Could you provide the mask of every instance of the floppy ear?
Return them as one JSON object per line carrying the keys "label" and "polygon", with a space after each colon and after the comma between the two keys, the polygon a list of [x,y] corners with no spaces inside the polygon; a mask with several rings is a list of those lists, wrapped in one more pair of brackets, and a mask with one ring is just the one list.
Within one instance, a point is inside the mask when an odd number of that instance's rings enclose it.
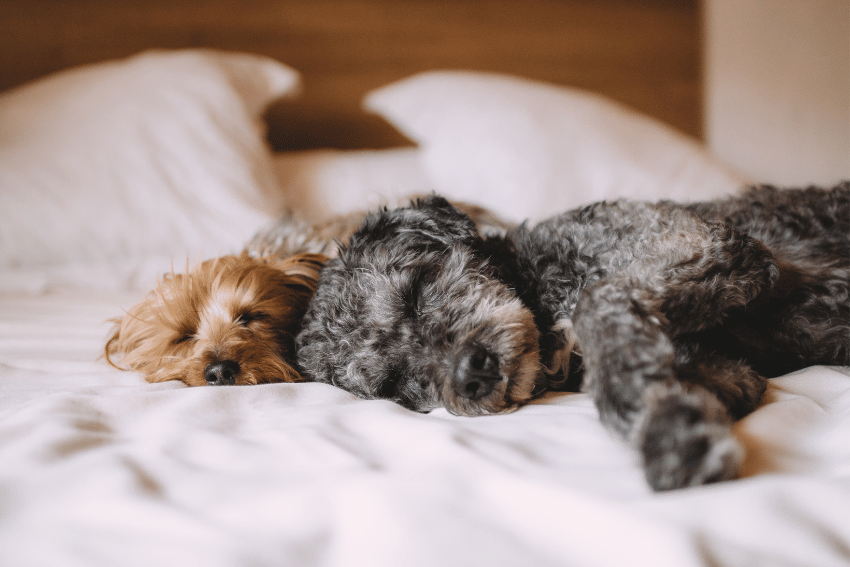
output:
{"label": "floppy ear", "polygon": [[390,210],[383,208],[366,216],[362,225],[352,236],[347,246],[340,249],[341,256],[361,255],[364,250],[374,247],[392,248],[398,246],[408,249],[430,249],[434,246],[448,248],[457,243],[471,245],[480,239],[474,221],[466,214],[438,195],[432,195],[427,197],[415,200],[408,206]]}
{"label": "floppy ear", "polygon": [[103,357],[111,367],[121,370],[128,370],[117,365],[117,363],[112,360],[112,356],[119,355],[122,351],[121,345],[119,341],[121,337],[121,330],[122,318],[113,318],[109,320],[113,325],[112,329],[110,330],[109,337],[104,347]]}
{"label": "floppy ear", "polygon": [[[148,341],[152,341],[151,332],[151,326],[145,322],[152,316],[150,309],[150,300],[147,298],[135,305],[122,316],[110,319],[113,326],[109,333],[109,337],[104,347],[103,357],[110,366],[120,370],[137,370],[140,362],[133,356],[133,352]],[[124,365],[120,366],[113,358],[116,357],[123,359]]]}
{"label": "floppy ear", "polygon": [[315,291],[318,279],[321,271],[328,258],[321,254],[307,253],[303,253],[284,258],[267,257],[263,259],[268,265],[283,272],[294,280],[294,282],[305,286],[311,291]]}
{"label": "floppy ear", "polygon": [[468,243],[478,238],[478,232],[474,222],[470,216],[452,204],[446,199],[433,193],[428,197],[417,199],[411,203],[410,212],[407,216],[406,223],[410,225],[410,229],[416,231],[447,244],[453,241],[463,241]]}

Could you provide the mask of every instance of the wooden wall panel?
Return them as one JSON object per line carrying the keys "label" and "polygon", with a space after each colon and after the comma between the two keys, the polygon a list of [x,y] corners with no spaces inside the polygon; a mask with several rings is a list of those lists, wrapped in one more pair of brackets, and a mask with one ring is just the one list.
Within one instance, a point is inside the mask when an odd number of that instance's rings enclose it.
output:
{"label": "wooden wall panel", "polygon": [[385,124],[360,112],[359,105],[364,92],[418,71],[440,68],[478,69],[508,73],[598,91],[656,117],[696,137],[702,136],[700,5],[696,0],[141,0],[0,0],[0,88],[7,88],[68,66],[127,56],[147,48],[213,47],[266,54],[294,67],[304,75],[304,92],[299,101],[275,104],[270,111],[271,139],[277,149],[317,147],[384,147],[403,143],[403,139]]}

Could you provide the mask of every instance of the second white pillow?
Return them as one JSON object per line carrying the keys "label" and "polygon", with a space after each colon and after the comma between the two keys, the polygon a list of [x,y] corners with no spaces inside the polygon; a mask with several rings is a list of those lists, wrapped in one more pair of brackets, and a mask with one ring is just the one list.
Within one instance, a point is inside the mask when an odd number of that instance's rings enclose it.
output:
{"label": "second white pillow", "polygon": [[455,199],[480,203],[508,218],[537,220],[588,202],[614,198],[704,200],[733,192],[747,181],[711,156],[698,142],[653,119],[603,97],[575,89],[496,74],[456,71],[436,71],[419,74],[368,93],[364,107],[384,117],[421,146],[423,164],[437,191]]}

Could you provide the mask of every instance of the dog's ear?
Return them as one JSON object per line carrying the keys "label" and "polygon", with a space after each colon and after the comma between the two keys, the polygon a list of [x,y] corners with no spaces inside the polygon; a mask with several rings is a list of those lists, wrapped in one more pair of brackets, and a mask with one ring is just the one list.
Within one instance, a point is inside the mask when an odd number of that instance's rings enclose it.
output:
{"label": "dog's ear", "polygon": [[[152,295],[150,295],[127,311],[124,316],[113,318],[108,321],[113,325],[109,333],[108,339],[104,347],[103,357],[110,366],[120,370],[142,370],[146,363],[145,357],[138,357],[136,351],[145,345],[145,353],[152,355],[146,358],[156,358],[149,347],[160,342],[156,336],[157,328],[147,323],[154,315],[152,309]],[[119,365],[115,359],[120,359],[123,364]]]}
{"label": "dog's ear", "polygon": [[367,215],[359,229],[353,234],[348,244],[341,249],[341,256],[359,256],[366,250],[377,246],[383,249],[430,250],[450,247],[456,244],[472,245],[480,238],[473,220],[465,213],[440,196],[432,195],[427,197],[414,200],[409,206],[390,210],[385,208]]}
{"label": "dog's ear", "polygon": [[461,241],[468,243],[474,241],[478,236],[478,232],[474,222],[470,216],[452,204],[446,199],[435,194],[413,201],[410,208],[411,212],[406,220],[412,230],[416,231],[442,242]]}
{"label": "dog's ear", "polygon": [[272,257],[268,257],[264,258],[266,263],[290,276],[296,282],[314,291],[321,271],[328,258],[321,254],[303,253],[280,259]]}
{"label": "dog's ear", "polygon": [[121,370],[128,370],[119,366],[112,358],[114,356],[118,356],[122,353],[122,349],[120,341],[121,335],[121,328],[122,318],[119,317],[108,320],[113,325],[109,333],[109,336],[105,345],[102,357],[105,359],[108,364],[114,368]]}

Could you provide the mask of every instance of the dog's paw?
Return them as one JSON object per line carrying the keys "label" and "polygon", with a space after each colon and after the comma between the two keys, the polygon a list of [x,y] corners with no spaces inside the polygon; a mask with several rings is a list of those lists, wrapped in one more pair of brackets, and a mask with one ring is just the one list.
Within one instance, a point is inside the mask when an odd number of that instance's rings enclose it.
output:
{"label": "dog's paw", "polygon": [[720,404],[709,398],[700,396],[683,399],[674,396],[663,401],[656,406],[643,428],[639,447],[643,460],[645,476],[653,490],[660,491],[701,485],[735,478],[743,456],[743,449],[732,433],[730,420],[725,418],[725,412],[718,412]]}

